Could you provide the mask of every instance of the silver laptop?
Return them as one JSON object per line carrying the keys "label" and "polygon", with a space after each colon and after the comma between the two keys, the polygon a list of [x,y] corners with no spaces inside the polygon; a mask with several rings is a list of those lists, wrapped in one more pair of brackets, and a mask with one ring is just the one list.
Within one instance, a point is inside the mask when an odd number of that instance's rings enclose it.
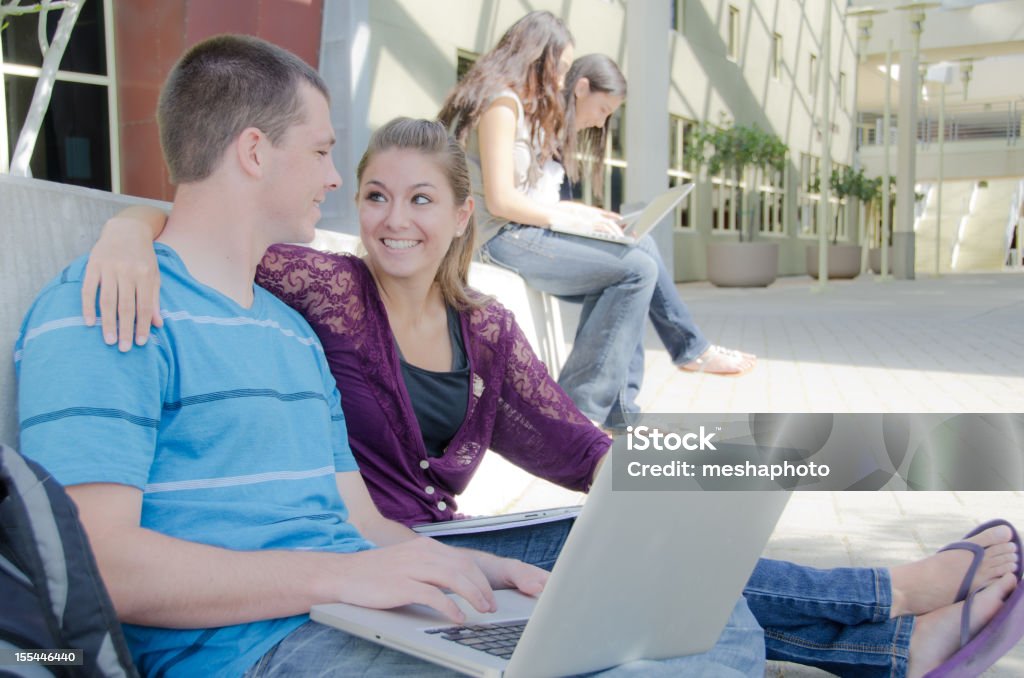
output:
{"label": "silver laptop", "polygon": [[[498,612],[480,615],[460,598],[453,596],[467,616],[466,625],[457,626],[428,607],[412,605],[389,610],[373,610],[345,604],[316,605],[310,612],[313,620],[473,676],[555,676],[595,671],[639,659],[659,659],[703,652],[714,646],[788,499],[787,492],[612,491],[611,462],[603,468],[573,528],[542,595],[537,600],[512,591],[496,591]],[[514,648],[503,648],[504,636],[522,634]]]}
{"label": "silver laptop", "polygon": [[553,223],[550,227],[552,231],[624,244],[633,244],[650,231],[693,190],[694,184],[689,182],[672,188],[660,194],[653,199],[641,210],[623,215],[619,223],[623,228],[623,234],[619,235],[580,228],[574,225]]}

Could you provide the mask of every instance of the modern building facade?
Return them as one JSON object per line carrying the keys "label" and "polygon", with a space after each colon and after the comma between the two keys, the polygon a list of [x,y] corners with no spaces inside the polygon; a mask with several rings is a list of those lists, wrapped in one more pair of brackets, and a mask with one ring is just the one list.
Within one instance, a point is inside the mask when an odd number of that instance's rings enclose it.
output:
{"label": "modern building facade", "polygon": [[[59,76],[44,132],[31,166],[36,176],[168,200],[172,195],[160,159],[155,120],[156,96],[173,61],[192,43],[219,32],[249,32],[285,46],[319,68],[332,90],[332,112],[339,141],[335,159],[348,185],[329,197],[323,226],[352,233],[356,229],[351,187],[356,163],[372,130],[395,116],[433,117],[458,76],[528,9],[547,9],[564,18],[575,36],[577,54],[601,52],[617,60],[629,80],[630,96],[614,120],[614,135],[607,151],[606,202],[611,208],[647,199],[675,182],[696,180],[697,188],[657,239],[680,281],[705,278],[705,250],[710,243],[737,241],[742,223],[750,223],[755,238],[780,245],[780,274],[803,274],[805,246],[817,240],[820,227],[836,242],[860,242],[857,211],[831,196],[831,219],[823,226],[821,181],[816,179],[827,161],[834,167],[862,165],[879,175],[878,151],[856,155],[857,140],[869,147],[879,87],[870,83],[889,38],[907,32],[900,22],[877,19],[869,40],[858,39],[858,19],[849,15],[864,3],[831,0],[539,0],[527,6],[508,0],[152,0],[87,0]],[[732,175],[711,176],[693,162],[686,145],[700,125],[752,125],[777,136],[789,147],[785,171],[759,176],[755,187]],[[0,170],[5,170],[38,70],[34,17],[18,17],[0,35],[5,104],[0,137]],[[990,28],[971,39],[999,43],[1007,54],[1018,49],[1022,22],[1000,21],[989,15],[1024,17],[1024,0],[966,4],[952,32],[968,18]],[[940,36],[944,7],[930,9],[921,44],[926,53]],[[902,36],[896,43],[896,55],[909,48]],[[858,102],[872,102],[861,114],[858,128]],[[867,55],[867,63],[858,64],[858,48]]]}

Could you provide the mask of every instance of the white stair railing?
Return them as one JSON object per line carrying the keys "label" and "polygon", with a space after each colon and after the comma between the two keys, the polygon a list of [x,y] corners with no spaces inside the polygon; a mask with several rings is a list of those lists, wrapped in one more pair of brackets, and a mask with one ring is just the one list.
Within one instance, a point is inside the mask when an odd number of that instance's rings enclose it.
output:
{"label": "white stair railing", "polygon": [[[1022,204],[1024,204],[1024,180],[1020,180],[1017,184],[1010,204],[1004,243],[1004,263],[1009,266],[1018,268],[1022,267],[1022,241],[1024,241],[1024,224],[1021,216]],[[1014,241],[1015,231],[1017,244],[1015,250],[1010,248]]]}

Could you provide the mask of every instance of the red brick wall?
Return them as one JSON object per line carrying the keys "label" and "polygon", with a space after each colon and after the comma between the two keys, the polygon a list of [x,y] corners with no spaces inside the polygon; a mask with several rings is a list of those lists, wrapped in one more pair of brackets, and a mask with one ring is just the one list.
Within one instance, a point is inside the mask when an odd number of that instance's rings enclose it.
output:
{"label": "red brick wall", "polygon": [[184,51],[201,40],[216,34],[230,32],[256,35],[292,51],[316,68],[318,62],[323,0],[131,0],[114,3],[115,38],[118,84],[122,186],[122,193],[165,200],[173,199],[173,188],[168,180],[161,153],[156,121],[156,105],[160,89],[169,70]]}

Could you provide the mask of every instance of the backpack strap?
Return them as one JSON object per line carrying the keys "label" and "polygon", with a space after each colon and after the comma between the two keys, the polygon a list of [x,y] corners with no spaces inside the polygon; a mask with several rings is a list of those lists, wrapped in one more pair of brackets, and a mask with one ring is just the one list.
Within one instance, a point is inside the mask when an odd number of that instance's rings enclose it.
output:
{"label": "backpack strap", "polygon": [[0,562],[0,577],[9,576],[24,589],[24,579],[31,583],[38,609],[31,612],[44,620],[56,645],[49,649],[83,649],[83,666],[79,667],[82,674],[114,677],[137,676],[121,628],[102,580],[75,506],[62,487],[43,467],[6,446],[0,445],[0,553],[8,565]]}

